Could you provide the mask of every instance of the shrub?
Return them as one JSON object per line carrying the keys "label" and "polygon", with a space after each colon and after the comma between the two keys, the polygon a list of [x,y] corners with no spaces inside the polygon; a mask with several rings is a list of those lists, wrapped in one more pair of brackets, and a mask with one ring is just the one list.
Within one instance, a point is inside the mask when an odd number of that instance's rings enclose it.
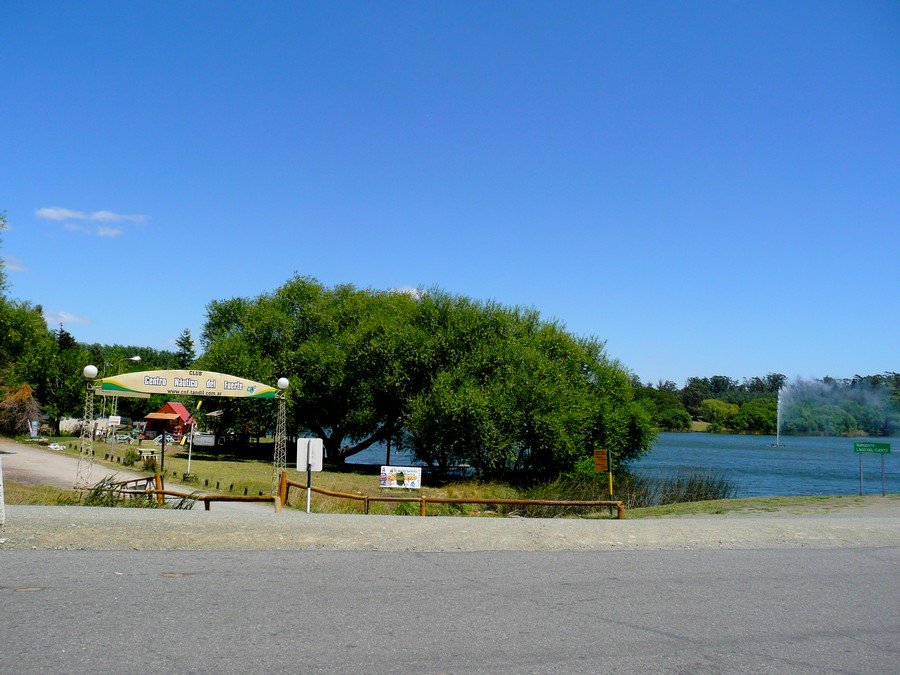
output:
{"label": "shrub", "polygon": [[122,464],[125,466],[133,466],[138,460],[140,456],[136,450],[132,449],[126,450]]}

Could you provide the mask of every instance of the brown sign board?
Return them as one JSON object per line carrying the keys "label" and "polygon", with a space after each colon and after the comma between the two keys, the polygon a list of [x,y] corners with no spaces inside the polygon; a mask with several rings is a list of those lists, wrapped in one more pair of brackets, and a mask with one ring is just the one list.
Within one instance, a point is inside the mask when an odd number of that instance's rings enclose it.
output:
{"label": "brown sign board", "polygon": [[595,472],[608,472],[608,456],[606,450],[594,450],[594,466]]}

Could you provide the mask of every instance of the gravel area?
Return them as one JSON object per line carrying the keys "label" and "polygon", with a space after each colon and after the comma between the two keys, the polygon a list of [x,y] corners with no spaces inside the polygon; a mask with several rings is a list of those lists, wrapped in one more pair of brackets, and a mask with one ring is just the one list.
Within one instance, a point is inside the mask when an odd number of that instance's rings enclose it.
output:
{"label": "gravel area", "polygon": [[294,510],[233,512],[197,511],[77,507],[6,506],[6,525],[0,528],[0,549],[181,550],[361,550],[376,551],[617,550],[664,549],[831,548],[900,546],[900,520],[896,501],[847,513],[690,517],[671,519],[622,520],[490,518],[309,514]]}
{"label": "gravel area", "polygon": [[[0,549],[177,550],[357,550],[380,551],[500,551],[797,548],[900,547],[900,499],[868,497],[863,505],[825,511],[759,513],[633,520],[492,518],[310,514],[288,508],[276,514],[270,505],[214,503],[208,512],[200,505],[189,511],[68,506],[5,506],[6,524],[0,528]],[[45,472],[68,484],[74,477],[73,457],[47,457],[49,452],[0,440],[5,475],[27,472],[32,481]]]}

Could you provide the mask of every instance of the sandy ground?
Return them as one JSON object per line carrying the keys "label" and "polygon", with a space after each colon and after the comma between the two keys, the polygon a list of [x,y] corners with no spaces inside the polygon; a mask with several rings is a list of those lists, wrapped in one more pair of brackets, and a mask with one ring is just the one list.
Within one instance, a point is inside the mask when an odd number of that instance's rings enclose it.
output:
{"label": "sandy ground", "polygon": [[[793,510],[761,514],[741,514],[636,520],[549,519],[391,516],[331,514],[309,514],[289,509],[276,514],[271,506],[255,504],[213,504],[209,513],[199,507],[189,511],[48,506],[5,506],[6,522],[0,530],[0,549],[181,550],[362,550],[381,551],[594,550],[896,547],[900,545],[900,499],[869,497],[863,505],[825,511],[797,513]],[[0,440],[4,475],[8,479],[70,487],[75,478],[75,457]]]}

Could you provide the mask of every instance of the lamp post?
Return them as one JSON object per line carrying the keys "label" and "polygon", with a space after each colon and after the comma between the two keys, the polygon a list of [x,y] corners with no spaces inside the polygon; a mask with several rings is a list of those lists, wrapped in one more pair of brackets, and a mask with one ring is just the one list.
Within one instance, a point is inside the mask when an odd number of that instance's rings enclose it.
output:
{"label": "lamp post", "polygon": [[75,488],[82,488],[88,486],[92,469],[93,457],[93,411],[94,397],[93,380],[97,377],[98,369],[91,364],[83,368],[83,376],[87,381],[84,414],[82,421],[80,451],[76,472]]}
{"label": "lamp post", "polygon": [[273,466],[273,494],[278,494],[278,488],[281,474],[286,468],[286,410],[285,391],[289,385],[289,380],[284,377],[278,379],[277,386],[280,391],[278,396],[275,439],[275,448]]}

